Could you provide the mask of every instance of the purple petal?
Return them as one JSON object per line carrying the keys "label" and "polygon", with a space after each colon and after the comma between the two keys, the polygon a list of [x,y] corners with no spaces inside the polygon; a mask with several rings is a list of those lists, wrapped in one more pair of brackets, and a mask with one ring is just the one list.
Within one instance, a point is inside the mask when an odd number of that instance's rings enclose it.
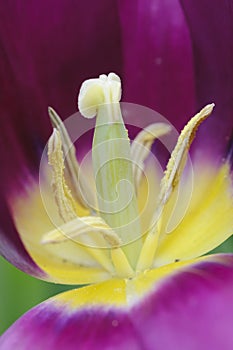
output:
{"label": "purple petal", "polygon": [[123,77],[124,97],[125,101],[144,105],[152,108],[162,114],[171,121],[174,125],[180,129],[194,112],[194,87],[193,66],[191,44],[186,22],[182,9],[178,0],[171,1],[167,0],[160,1],[142,0],[122,1],[118,0],[122,31],[123,53],[123,60],[124,66]]}
{"label": "purple petal", "polygon": [[233,28],[232,24],[233,18],[233,1],[229,0],[217,1],[207,1],[209,0],[199,1],[194,0],[188,1],[181,0],[182,5],[186,16],[191,36],[194,55],[196,92],[197,96],[197,105],[202,106],[208,103],[212,102],[216,103],[214,114],[203,126],[198,136],[200,142],[199,146],[201,147],[201,142],[204,138],[205,148],[210,154],[215,151],[220,154],[224,154],[225,148],[231,134],[233,125],[232,121],[233,111],[233,71],[232,67],[233,57]]}
{"label": "purple petal", "polygon": [[85,78],[113,70],[120,72],[121,63],[119,26],[115,2],[114,0],[105,0],[98,3],[93,1],[92,4],[75,1],[68,2],[62,1],[49,0],[45,2],[25,2],[17,1],[5,3],[1,8],[1,21],[0,25],[1,41],[0,45],[3,55],[0,64],[0,80],[5,92],[4,99],[1,105],[1,116],[2,126],[8,137],[13,139],[17,137],[22,143],[24,153],[35,155],[35,151],[39,146],[40,141],[46,141],[49,135],[50,130],[47,111],[48,105],[52,105],[64,116],[72,114],[76,108],[76,97],[79,86]]}
{"label": "purple petal", "polygon": [[[233,346],[232,328],[233,316],[233,255],[212,256],[207,260],[194,264],[167,278],[150,293],[130,307],[98,306],[89,306],[73,309],[56,301],[56,297],[36,307],[22,317],[1,337],[0,344],[1,350],[7,350],[17,348],[21,350],[28,349],[64,349],[72,350],[78,347],[82,349],[140,349],[151,350],[188,349],[192,350],[219,349],[230,350]],[[120,291],[112,287],[112,299],[116,298]],[[78,289],[73,295],[78,294]]]}

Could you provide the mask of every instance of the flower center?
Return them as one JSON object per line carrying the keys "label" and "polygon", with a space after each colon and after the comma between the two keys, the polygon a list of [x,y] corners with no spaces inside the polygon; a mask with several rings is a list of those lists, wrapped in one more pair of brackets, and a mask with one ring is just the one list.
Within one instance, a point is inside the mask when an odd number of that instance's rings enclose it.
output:
{"label": "flower center", "polygon": [[[139,212],[137,204],[137,192],[142,176],[144,159],[148,156],[152,144],[155,139],[169,132],[170,128],[167,124],[159,123],[150,125],[139,133],[131,145],[123,120],[119,103],[121,96],[121,87],[120,78],[111,72],[108,76],[102,75],[97,79],[91,79],[84,82],[80,90],[78,102],[81,114],[88,119],[96,116],[96,122],[92,147],[92,160],[96,191],[91,190],[87,179],[80,172],[73,145],[62,122],[56,113],[50,107],[49,112],[54,129],[48,145],[48,153],[49,163],[53,170],[53,189],[60,216],[64,223],[56,229],[44,235],[42,243],[46,244],[63,242],[67,240],[71,240],[84,246],[86,250],[102,267],[113,275],[124,278],[133,276],[152,267],[157,247],[162,239],[164,233],[162,228],[166,219],[166,212],[169,202],[174,201],[180,177],[184,167],[189,148],[199,124],[211,113],[214,105],[208,105],[189,122],[183,130],[173,151],[162,180],[157,206],[151,222],[148,222],[146,232],[142,232]],[[80,216],[77,207],[77,202],[83,207],[90,216]],[[66,183],[64,172],[65,167],[69,177],[70,190]]]}

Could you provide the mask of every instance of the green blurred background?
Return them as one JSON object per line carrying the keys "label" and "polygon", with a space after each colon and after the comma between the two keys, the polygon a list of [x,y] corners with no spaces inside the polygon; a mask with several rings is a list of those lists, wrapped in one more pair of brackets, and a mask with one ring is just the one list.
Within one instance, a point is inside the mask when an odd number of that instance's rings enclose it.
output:
{"label": "green blurred background", "polygon": [[[14,321],[29,309],[35,305],[43,301],[49,297],[69,289],[74,288],[73,286],[56,285],[51,283],[44,282],[31,277],[18,270],[0,257],[0,275],[1,279],[0,288],[0,334],[6,330]],[[213,251],[213,253],[220,252],[233,252],[233,238],[231,237],[219,247]]]}
{"label": "green blurred background", "polygon": [[18,270],[1,257],[0,258],[0,280],[1,278],[0,287],[0,335],[18,318],[29,309],[35,305],[43,301],[49,297],[69,289],[74,288],[73,286],[58,285],[38,280]]}

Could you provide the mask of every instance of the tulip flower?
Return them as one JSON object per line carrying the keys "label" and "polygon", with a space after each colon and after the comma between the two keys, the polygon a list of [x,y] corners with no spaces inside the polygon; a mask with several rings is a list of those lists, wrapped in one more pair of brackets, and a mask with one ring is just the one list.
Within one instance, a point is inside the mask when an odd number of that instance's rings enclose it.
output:
{"label": "tulip flower", "polygon": [[[54,27],[48,44],[42,40],[44,32],[35,30],[43,47],[31,44],[33,60],[27,55],[27,61],[22,60],[23,47],[11,45],[11,39],[5,43],[10,53],[11,63],[3,73],[5,87],[10,85],[5,75],[15,66],[12,62],[18,58],[27,75],[16,69],[15,75],[10,75],[15,87],[7,97],[3,116],[12,115],[14,130],[6,117],[2,162],[4,166],[1,187],[1,254],[16,266],[28,273],[51,282],[89,285],[54,297],[35,307],[19,319],[0,339],[0,349],[93,349],[205,349],[232,348],[231,326],[233,319],[233,258],[231,254],[203,256],[232,235],[232,188],[229,157],[223,159],[223,151],[229,131],[231,107],[229,88],[216,78],[216,65],[210,65],[198,82],[201,105],[209,103],[186,124],[177,141],[163,175],[157,173],[157,169],[148,158],[155,153],[150,150],[155,139],[168,135],[171,127],[165,123],[154,123],[139,131],[130,145],[124,120],[124,104],[120,106],[121,84],[119,77],[113,73],[83,82],[79,96],[79,112],[86,118],[97,117],[92,147],[92,165],[95,176],[95,191],[88,171],[80,173],[71,136],[55,111],[50,108],[49,113],[54,129],[48,141],[48,166],[42,157],[39,175],[39,162],[48,132],[45,128],[44,103],[53,104],[60,91],[46,93],[47,78],[61,79],[60,66],[56,66],[55,48],[50,46],[57,33],[56,28],[64,17],[64,28],[69,34],[77,15],[72,10],[67,29],[65,19],[69,5],[59,3],[52,14]],[[163,46],[153,47],[151,51],[157,53],[159,47],[164,56],[154,56],[153,64],[143,53],[148,52],[146,42],[141,40],[130,43],[131,24],[129,14],[133,8],[132,22],[136,20],[136,8],[129,2],[119,1],[119,16],[115,32],[116,38],[120,25],[124,34],[122,39],[124,69],[125,97],[130,101],[150,105],[155,91],[160,90],[155,99],[160,112],[177,115],[184,107],[179,123],[183,121],[188,109],[194,109],[194,88],[192,84],[193,75],[186,72],[201,74],[207,49],[197,26],[205,33],[207,24],[192,1],[182,7],[175,0],[172,6],[165,1],[160,3],[162,8],[178,36],[173,38],[190,57],[191,51],[184,13],[190,25],[195,55],[195,71],[189,59],[183,64],[184,72],[178,72],[171,84],[182,83],[176,90],[169,91],[165,103],[166,83],[164,88],[155,85],[156,74],[162,80],[162,61],[169,56],[169,52],[164,54]],[[183,210],[182,199],[191,190],[185,173],[181,191],[179,186],[190,146],[199,127],[205,137],[198,138],[193,159],[194,186],[188,207]],[[139,2],[137,8],[142,25],[138,27],[138,39],[147,37],[142,30],[154,30],[149,21],[158,17],[160,1]],[[121,74],[123,63],[113,53],[109,61]],[[39,74],[41,51],[44,55],[44,65],[52,66],[53,77],[50,70]],[[102,9],[99,5],[90,9],[89,27]],[[217,62],[228,62],[230,52],[224,51],[213,57]],[[167,233],[167,226],[174,213],[182,211],[180,219],[171,225],[172,230]],[[116,18],[116,2],[109,5],[109,24]],[[209,74],[212,97],[200,82]],[[173,92],[177,97],[182,90],[187,91],[183,94],[184,106],[175,100],[171,104]],[[34,13],[28,20],[35,28],[40,22],[40,15]],[[14,105],[11,99],[18,87],[23,87],[20,98]],[[64,56],[76,59],[69,40]],[[114,41],[109,41],[106,29],[99,37],[116,48]],[[37,88],[32,90],[28,106],[23,102],[34,83]],[[213,9],[209,20],[215,22],[218,13]],[[145,194],[149,196],[145,214],[140,213],[146,202]],[[218,100],[224,114],[220,122]],[[29,134],[21,148],[17,142]],[[65,96],[62,101],[66,107],[71,97]],[[210,117],[214,106],[211,101],[216,101],[216,113]],[[19,111],[22,115],[21,124],[16,121]],[[5,29],[12,33],[11,24],[6,24]],[[211,128],[211,119],[220,127]],[[81,51],[84,57],[88,56],[84,46]],[[19,33],[23,39],[29,29]],[[229,65],[221,66],[225,75]],[[79,118],[81,126],[89,121]],[[187,89],[187,78],[192,86]],[[226,27],[231,16],[227,14]],[[227,13],[224,3],[222,13]],[[171,44],[172,52],[178,51]],[[115,196],[119,189],[119,198]]]}

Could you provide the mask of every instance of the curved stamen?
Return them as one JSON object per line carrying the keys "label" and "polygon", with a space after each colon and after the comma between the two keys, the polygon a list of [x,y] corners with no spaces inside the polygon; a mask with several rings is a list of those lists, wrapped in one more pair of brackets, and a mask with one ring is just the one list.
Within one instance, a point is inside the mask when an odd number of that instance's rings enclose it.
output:
{"label": "curved stamen", "polygon": [[185,166],[188,152],[197,130],[199,126],[211,113],[214,107],[214,104],[209,104],[203,108],[200,112],[193,117],[184,128],[181,133],[167,165],[161,184],[161,188],[158,203],[152,220],[150,232],[148,233],[139,257],[137,268],[140,271],[144,270],[152,266],[153,261],[157,247],[161,238],[161,227],[164,219],[166,219],[166,205],[173,195],[176,195],[176,191],[183,171]]}
{"label": "curved stamen", "polygon": [[83,207],[93,211],[93,209],[95,206],[96,200],[93,194],[93,190],[89,186],[88,182],[80,170],[79,164],[76,157],[76,151],[74,146],[64,125],[64,124],[56,112],[53,108],[49,107],[48,111],[50,118],[53,127],[59,131],[61,139],[63,152],[65,156],[64,158],[65,169],[70,179],[70,184],[74,197]]}

